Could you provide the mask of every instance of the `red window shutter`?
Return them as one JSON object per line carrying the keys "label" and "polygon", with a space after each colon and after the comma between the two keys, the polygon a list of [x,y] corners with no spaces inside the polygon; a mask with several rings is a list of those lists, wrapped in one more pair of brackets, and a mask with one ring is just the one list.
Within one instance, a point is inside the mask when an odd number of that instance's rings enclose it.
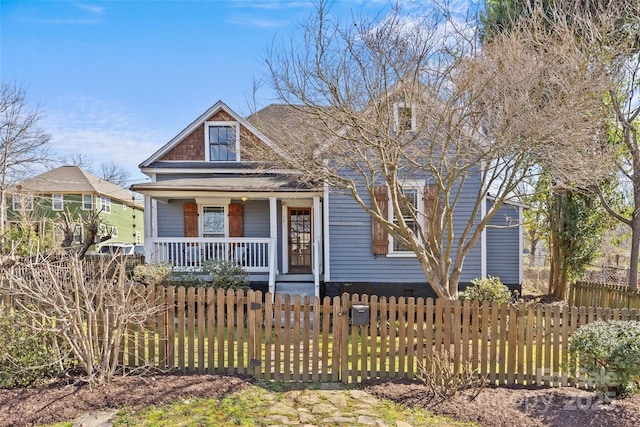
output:
{"label": "red window shutter", "polygon": [[439,237],[441,232],[440,227],[440,214],[441,216],[439,205],[439,191],[437,185],[427,185],[424,189],[424,204],[425,226],[425,236],[428,238],[435,237]]}
{"label": "red window shutter", "polygon": [[[372,218],[372,251],[374,255],[381,255],[388,254],[389,246],[388,233],[379,222]],[[387,220],[388,214],[388,191],[386,186],[376,186],[374,189],[374,194],[375,200],[378,205],[383,217]]]}
{"label": "red window shutter", "polygon": [[228,205],[229,231],[229,237],[243,237],[243,204],[232,204],[234,203]]}
{"label": "red window shutter", "polygon": [[184,203],[183,207],[184,227],[184,237],[198,237],[198,208],[196,203]]}

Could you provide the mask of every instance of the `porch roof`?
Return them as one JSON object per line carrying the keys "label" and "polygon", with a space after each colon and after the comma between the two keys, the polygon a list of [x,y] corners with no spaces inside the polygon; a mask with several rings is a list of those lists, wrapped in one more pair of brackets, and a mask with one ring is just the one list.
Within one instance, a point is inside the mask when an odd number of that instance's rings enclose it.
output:
{"label": "porch roof", "polygon": [[313,192],[322,190],[322,185],[301,182],[295,179],[281,176],[265,176],[249,177],[244,176],[240,177],[185,178],[173,179],[142,183],[133,185],[130,189],[143,194],[158,191],[197,191],[238,192]]}

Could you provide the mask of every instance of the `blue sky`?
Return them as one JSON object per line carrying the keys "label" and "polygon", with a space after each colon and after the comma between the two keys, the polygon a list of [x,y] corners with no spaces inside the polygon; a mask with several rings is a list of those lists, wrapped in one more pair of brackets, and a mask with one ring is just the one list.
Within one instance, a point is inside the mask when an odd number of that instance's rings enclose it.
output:
{"label": "blue sky", "polygon": [[[93,160],[96,172],[102,162],[116,161],[132,172],[132,183],[146,180],[136,166],[220,99],[243,116],[250,113],[247,100],[251,98],[253,81],[262,79],[266,69],[263,63],[267,48],[272,42],[293,33],[313,10],[312,2],[279,0],[129,1],[0,1],[0,78],[3,82],[23,84],[32,103],[41,105],[43,116],[41,124],[52,137],[52,149],[61,158],[71,153],[82,153]],[[341,0],[332,10],[339,15],[356,9],[377,13],[391,4],[386,0],[369,1]],[[267,88],[258,91],[260,106],[267,105],[275,99]]]}

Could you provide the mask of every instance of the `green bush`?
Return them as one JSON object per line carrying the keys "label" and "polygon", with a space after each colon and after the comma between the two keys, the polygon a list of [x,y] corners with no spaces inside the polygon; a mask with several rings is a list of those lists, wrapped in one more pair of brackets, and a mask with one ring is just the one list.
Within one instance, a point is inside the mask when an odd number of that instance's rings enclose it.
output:
{"label": "green bush", "polygon": [[498,277],[488,276],[485,278],[471,280],[472,286],[467,287],[465,291],[460,293],[460,300],[474,300],[496,302],[501,303],[510,302],[512,298],[512,294],[508,287],[502,283]]}
{"label": "green bush", "polygon": [[186,288],[191,287],[196,287],[194,288],[202,287],[206,287],[206,283],[202,277],[202,275],[199,275],[193,272],[174,272],[171,277],[171,283],[175,286],[182,286]]}
{"label": "green bush", "polygon": [[60,342],[53,333],[48,333],[36,331],[29,326],[24,315],[9,314],[0,310],[0,359],[0,388],[7,388],[19,386],[27,386],[39,380],[62,375],[65,371],[64,366],[69,367],[69,361],[65,365],[61,362],[63,354],[59,346]]}
{"label": "green bush", "polygon": [[211,259],[204,262],[203,269],[211,274],[212,284],[213,288],[231,289],[238,290],[248,290],[250,281],[248,274],[242,267],[230,261],[226,261],[215,259]]}
{"label": "green bush", "polygon": [[168,263],[152,263],[148,264],[139,264],[134,267],[133,272],[133,280],[140,284],[157,286],[158,285],[169,285],[172,272],[172,266]]}
{"label": "green bush", "polygon": [[604,321],[600,320],[581,327],[571,337],[568,350],[572,365],[585,372],[598,390],[608,390],[611,386],[620,394],[629,394],[637,392],[640,381],[640,322],[634,321]]}

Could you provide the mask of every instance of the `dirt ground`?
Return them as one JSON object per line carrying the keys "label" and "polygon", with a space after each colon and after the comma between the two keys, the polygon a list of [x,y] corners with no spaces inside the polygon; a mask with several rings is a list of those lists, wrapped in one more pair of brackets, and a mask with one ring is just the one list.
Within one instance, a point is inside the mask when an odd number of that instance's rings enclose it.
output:
{"label": "dirt ground", "polygon": [[[473,421],[485,426],[605,426],[627,427],[640,426],[640,395],[618,400],[598,395],[591,392],[570,387],[558,388],[539,388],[493,387],[485,388],[474,398],[476,392],[464,392],[446,400],[435,399],[424,385],[415,382],[401,381],[391,382],[386,381],[367,384],[364,389],[376,396],[389,399],[408,407],[420,407],[441,415],[446,415],[460,421]],[[611,403],[603,403],[604,398]]]}
{"label": "dirt ground", "polygon": [[[419,407],[463,421],[475,421],[485,426],[601,426],[634,427],[640,425],[640,396],[614,401],[610,404],[603,404],[602,399],[590,392],[569,387],[552,389],[502,388],[484,388],[476,398],[470,401],[471,393],[462,393],[451,399],[440,401],[429,394],[428,389],[419,383],[406,381],[379,381],[363,384],[363,388],[370,393],[379,397],[389,399],[409,407]],[[86,384],[55,383],[45,387],[7,390],[0,390],[0,426],[26,426],[59,422],[72,420],[82,414],[93,410],[126,406],[134,408],[165,403],[179,398],[194,397],[221,399],[225,395],[242,389],[251,383],[251,379],[216,375],[187,375],[166,374],[148,377],[131,377],[119,378],[107,386],[89,388]]]}

